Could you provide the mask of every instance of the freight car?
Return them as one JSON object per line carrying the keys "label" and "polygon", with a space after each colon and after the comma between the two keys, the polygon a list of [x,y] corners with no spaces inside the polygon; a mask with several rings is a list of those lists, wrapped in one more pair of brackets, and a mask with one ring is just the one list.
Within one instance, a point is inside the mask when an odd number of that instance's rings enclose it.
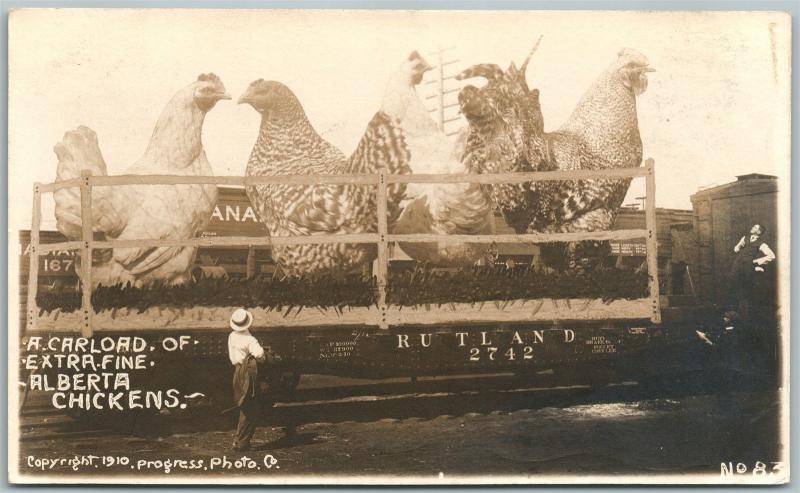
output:
{"label": "freight car", "polygon": [[[200,246],[200,257],[218,255],[222,248],[246,257],[244,277],[272,270],[262,250],[274,244],[325,242],[373,243],[379,254],[374,267],[374,303],[345,307],[255,307],[254,335],[282,359],[279,371],[269,377],[270,386],[291,390],[303,372],[374,378],[385,377],[509,372],[531,375],[543,369],[570,372],[601,381],[615,375],[642,378],[675,370],[686,371],[703,366],[707,358],[693,336],[701,313],[708,314],[707,307],[673,309],[661,307],[657,266],[654,161],[648,160],[642,168],[595,171],[544,172],[489,175],[362,175],[327,177],[298,176],[280,179],[299,185],[311,185],[325,179],[377,188],[378,201],[386,200],[386,186],[394,182],[441,182],[516,183],[541,180],[575,180],[591,178],[642,178],[646,179],[646,228],[567,234],[486,235],[463,237],[435,235],[393,235],[379,215],[376,234],[268,238],[246,202],[213,211],[218,222],[231,215],[248,224],[252,234],[215,234],[184,241],[141,241],[148,246]],[[495,245],[597,240],[628,241],[643,237],[646,249],[647,289],[636,299],[612,299],[596,294],[586,297],[560,296],[532,299],[516,298],[444,301],[404,304],[391,297],[390,244],[398,242],[465,241]],[[176,359],[174,354],[159,361],[160,379],[172,378],[187,391],[211,395],[223,404],[227,395],[227,376],[231,372],[227,357],[228,316],[233,307],[203,303],[187,308],[156,306],[139,309],[94,310],[91,290],[80,292],[80,307],[70,313],[60,309],[46,313],[36,304],[51,279],[63,277],[61,269],[74,270],[74,255],[87,258],[93,248],[113,248],[118,242],[93,240],[89,226],[80,241],[55,241],[39,232],[41,195],[63,187],[79,187],[86,198],[94,185],[213,183],[240,185],[267,182],[275,177],[216,177],[128,176],[106,177],[84,175],[79,179],[34,187],[34,208],[29,250],[30,256],[22,335],[24,339],[39,335],[74,336],[140,336],[158,348],[165,339],[188,335],[193,342]],[[80,273],[85,285],[90,285],[91,269],[83,262]],[[91,224],[91,208],[82,208],[84,224]]]}

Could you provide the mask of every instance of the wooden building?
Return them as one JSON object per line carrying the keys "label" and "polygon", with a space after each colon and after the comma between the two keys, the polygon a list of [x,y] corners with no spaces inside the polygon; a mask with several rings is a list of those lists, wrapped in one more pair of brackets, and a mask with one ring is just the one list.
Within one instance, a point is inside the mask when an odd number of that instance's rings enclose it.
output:
{"label": "wooden building", "polygon": [[[730,289],[732,278],[732,268],[735,255],[733,249],[742,236],[747,235],[753,224],[760,224],[765,230],[762,238],[777,254],[777,220],[778,181],[776,176],[758,174],[745,174],[737,177],[737,181],[698,191],[690,197],[693,207],[693,225],[696,237],[698,256],[698,295],[703,302],[712,303],[723,303]],[[770,271],[774,274],[781,266],[772,266]]]}
{"label": "wooden building", "polygon": [[[687,241],[691,244],[692,220],[693,214],[692,210],[678,209],[656,208],[656,229],[659,277],[662,302],[665,306],[686,300],[675,300],[675,296],[692,296],[691,274],[693,267],[685,262],[684,245]],[[611,256],[617,258],[618,262],[633,267],[640,265],[646,258],[645,239],[620,242],[611,242]],[[628,229],[645,228],[645,211],[637,208],[624,207],[620,210],[612,229]],[[689,240],[684,234],[689,231]]]}

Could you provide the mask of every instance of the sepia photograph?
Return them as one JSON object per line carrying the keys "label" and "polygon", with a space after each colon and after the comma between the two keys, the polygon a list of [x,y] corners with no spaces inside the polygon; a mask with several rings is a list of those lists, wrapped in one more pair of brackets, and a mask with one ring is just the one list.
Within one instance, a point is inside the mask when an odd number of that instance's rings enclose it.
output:
{"label": "sepia photograph", "polygon": [[791,15],[786,12],[126,9],[22,9],[8,15],[8,348],[9,481],[36,484],[460,485],[480,484],[782,484],[789,481],[789,390],[791,139]]}

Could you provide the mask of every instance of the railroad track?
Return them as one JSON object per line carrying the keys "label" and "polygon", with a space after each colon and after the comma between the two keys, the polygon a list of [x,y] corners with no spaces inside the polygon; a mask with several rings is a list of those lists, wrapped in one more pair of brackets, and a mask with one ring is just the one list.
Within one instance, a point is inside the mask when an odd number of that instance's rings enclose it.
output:
{"label": "railroad track", "polygon": [[114,430],[108,427],[88,426],[68,414],[51,406],[48,400],[43,399],[39,394],[28,398],[34,401],[27,404],[20,414],[19,421],[20,442],[42,441],[72,437],[86,437],[107,434],[113,434]]}

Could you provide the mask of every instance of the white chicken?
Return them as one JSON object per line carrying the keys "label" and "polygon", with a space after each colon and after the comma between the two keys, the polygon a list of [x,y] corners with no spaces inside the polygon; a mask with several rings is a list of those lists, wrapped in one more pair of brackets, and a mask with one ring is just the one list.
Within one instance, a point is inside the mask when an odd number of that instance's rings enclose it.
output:
{"label": "white chicken", "polygon": [[[413,52],[404,62],[388,84],[384,97],[383,110],[398,119],[405,134],[407,144],[411,154],[410,166],[413,174],[445,174],[468,173],[468,169],[461,161],[461,147],[446,137],[433,121],[415,89],[430,66],[417,52]],[[445,184],[409,184],[406,191],[407,199],[393,232],[400,234],[422,233],[433,234],[494,234],[495,230],[491,199],[480,185],[463,183]],[[487,247],[481,244],[427,243],[401,243],[401,248],[414,259],[440,265],[471,265],[485,253]]]}
{"label": "white chicken", "polygon": [[[93,231],[95,239],[106,240],[189,239],[206,227],[217,198],[217,190],[215,185],[122,185],[107,187],[93,187],[92,196]],[[194,82],[177,93],[162,111],[143,156],[126,170],[124,174],[213,175],[202,145],[202,128],[205,116],[220,99],[230,99],[220,79],[215,74],[203,74]],[[130,282],[136,286],[157,282],[179,284],[189,280],[197,249],[190,247],[143,247],[94,250],[92,261],[92,286],[117,284]],[[95,175],[106,175],[107,171],[95,132],[84,125],[66,133],[62,141],[55,145],[54,150],[58,158],[57,181],[79,177],[82,170],[89,169]],[[54,194],[57,229],[70,239],[80,238],[82,226],[79,188],[62,188]]]}

